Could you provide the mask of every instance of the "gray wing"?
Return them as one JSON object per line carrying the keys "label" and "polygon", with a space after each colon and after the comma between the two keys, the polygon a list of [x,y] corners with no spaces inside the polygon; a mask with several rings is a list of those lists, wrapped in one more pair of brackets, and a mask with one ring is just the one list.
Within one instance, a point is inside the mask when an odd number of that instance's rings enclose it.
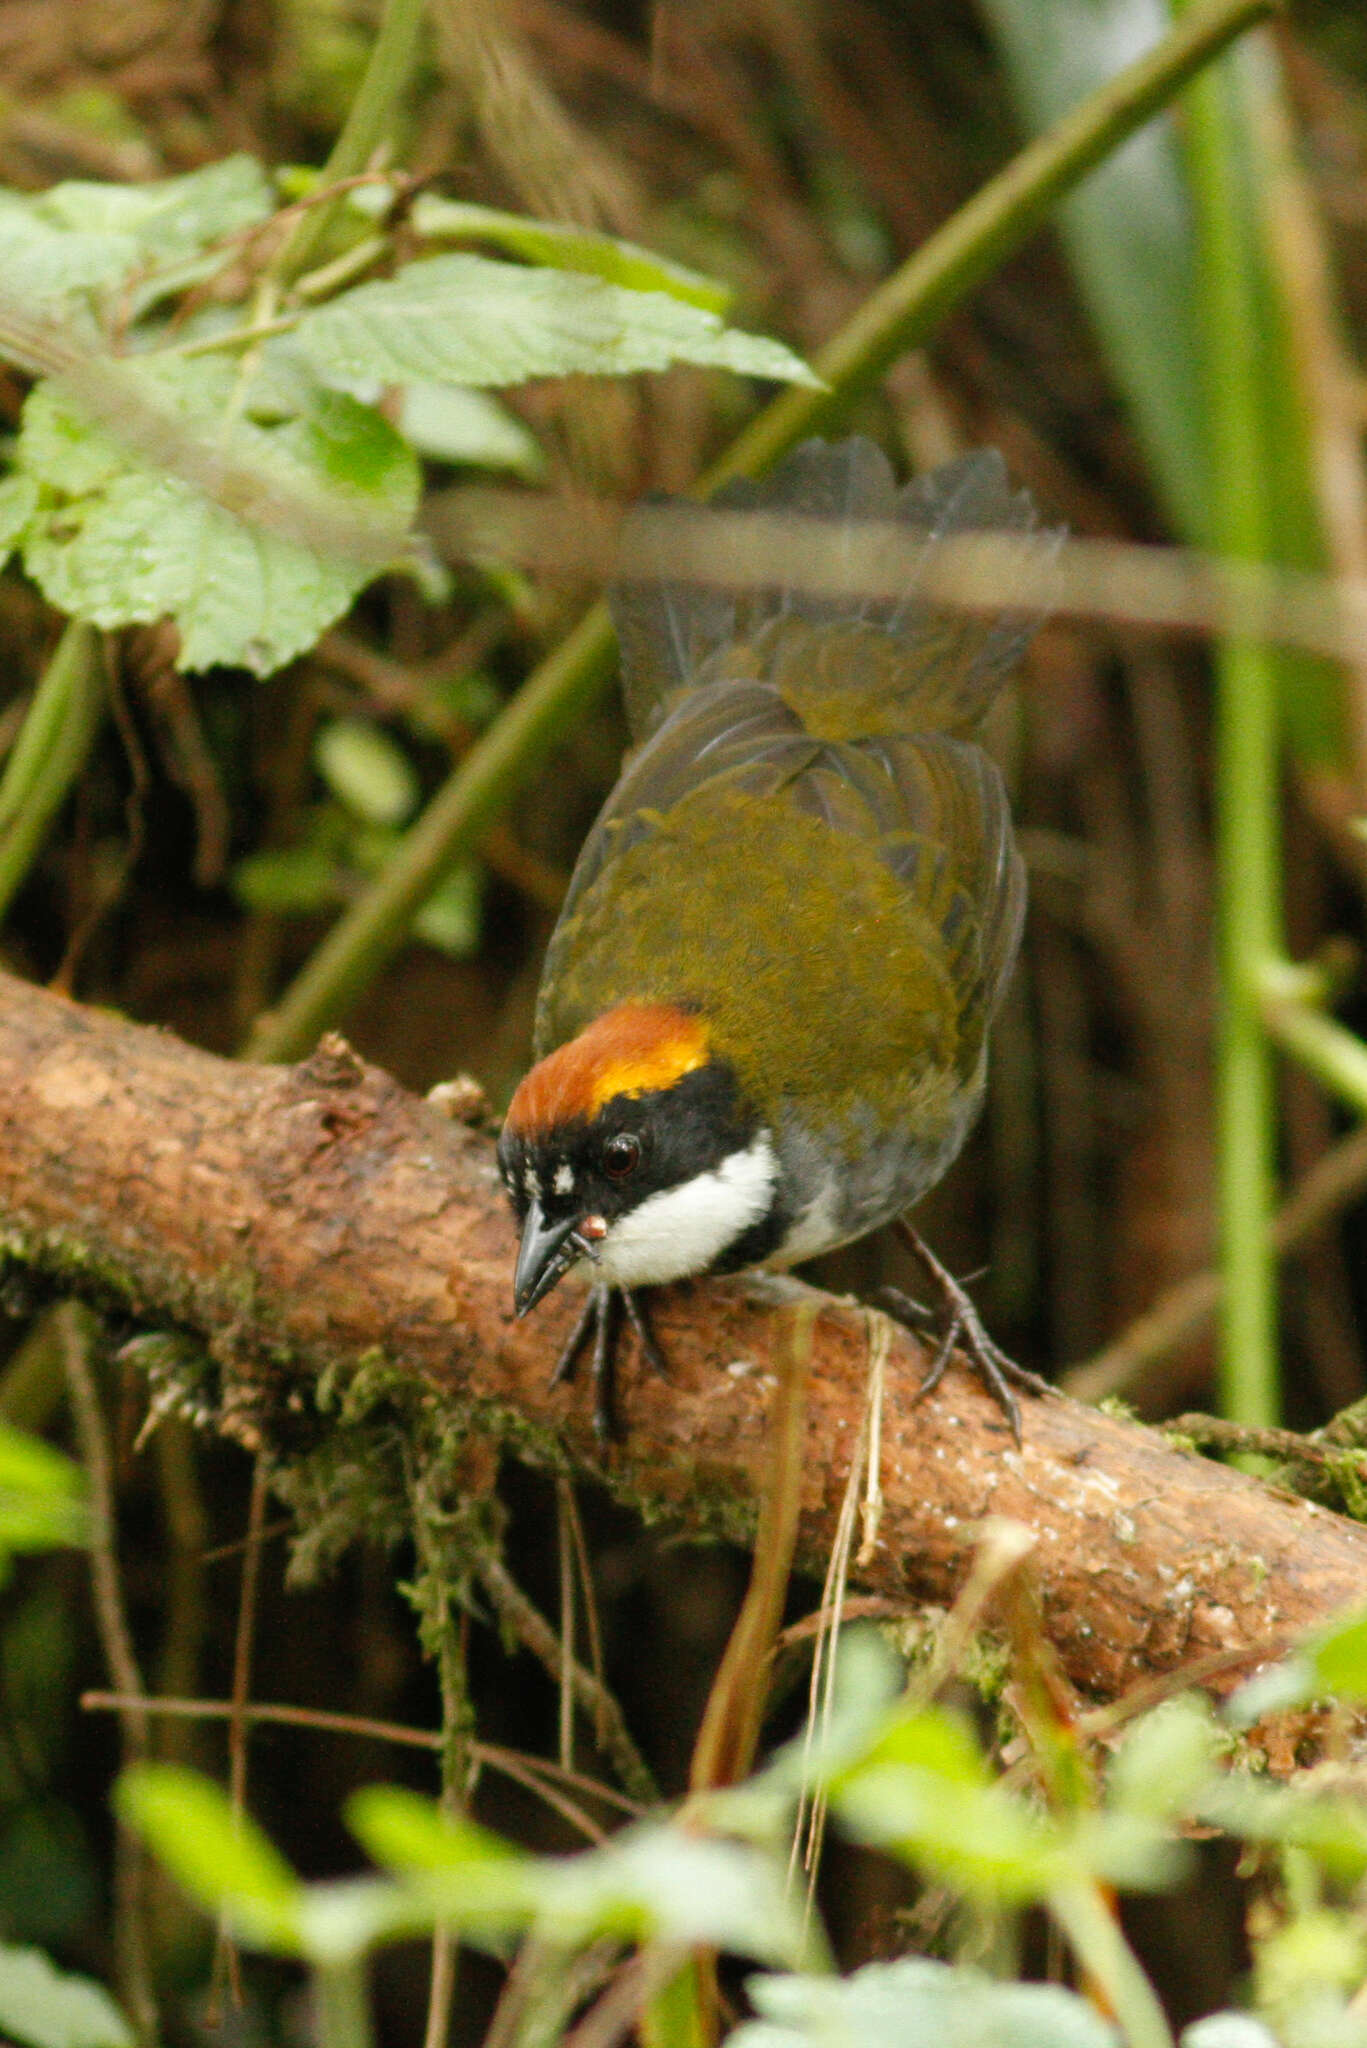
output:
{"label": "gray wing", "polygon": [[[1027,493],[1011,491],[1003,458],[994,450],[979,451],[946,464],[898,491],[887,459],[871,441],[858,437],[833,445],[815,439],[801,445],[764,481],[737,480],[713,501],[722,510],[778,512],[825,523],[834,560],[848,552],[862,530],[896,523],[911,541],[901,592],[889,599],[820,597],[783,581],[737,593],[699,584],[651,580],[618,584],[610,599],[621,645],[623,688],[630,727],[638,741],[654,730],[679,693],[731,674],[773,681],[810,721],[819,703],[832,707],[831,737],[873,733],[933,729],[971,733],[1029,636],[1042,608],[1010,609],[985,617],[929,603],[921,588],[928,555],[948,535],[986,530],[1016,536],[1031,561],[1043,566],[1057,544],[1057,536],[1033,533],[1034,513]],[[706,523],[712,508],[679,502],[676,513]],[[648,501],[631,517],[649,520]],[[836,709],[842,693],[857,701]]]}

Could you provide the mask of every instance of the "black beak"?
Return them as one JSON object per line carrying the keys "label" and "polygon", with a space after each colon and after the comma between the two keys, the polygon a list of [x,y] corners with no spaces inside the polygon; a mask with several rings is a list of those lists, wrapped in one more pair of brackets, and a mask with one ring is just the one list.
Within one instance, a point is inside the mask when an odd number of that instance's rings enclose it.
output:
{"label": "black beak", "polygon": [[583,1240],[576,1237],[578,1218],[547,1224],[539,1200],[532,1199],[525,1217],[514,1279],[514,1304],[518,1317],[524,1316],[550,1292],[567,1271],[586,1250]]}

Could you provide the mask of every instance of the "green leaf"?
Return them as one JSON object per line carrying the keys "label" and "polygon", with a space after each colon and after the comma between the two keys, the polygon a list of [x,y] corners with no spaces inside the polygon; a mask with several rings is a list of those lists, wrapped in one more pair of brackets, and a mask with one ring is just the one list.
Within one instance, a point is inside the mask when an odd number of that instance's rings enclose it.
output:
{"label": "green leaf", "polygon": [[573,1856],[530,1858],[474,1824],[442,1813],[433,1802],[397,1788],[372,1786],[355,1795],[347,1809],[348,1824],[375,1860],[413,1883],[443,1921],[459,1929],[528,1926],[539,1938],[571,1948],[607,1935],[626,1941],[715,1946],[768,1961],[795,1963],[818,1943],[808,1940],[799,1905],[788,1896],[781,1862],[741,1844],[708,1839],[665,1823],[626,1829],[602,1847]]}
{"label": "green leaf", "polygon": [[132,2048],[134,2036],[122,2013],[100,1985],[82,1976],[59,1971],[40,1950],[0,1945],[0,2033],[36,2048]]}
{"label": "green leaf", "polygon": [[706,1946],[775,1963],[800,1964],[804,1958],[819,1961],[822,1943],[806,1926],[799,1895],[790,1893],[781,1861],[744,1844],[710,1839],[667,1824],[648,1823],[624,1830],[605,1845],[574,1857],[544,1860],[540,1863],[535,1933],[553,1942],[577,1946],[606,1935],[638,1943],[657,1941],[681,1947]]}
{"label": "green leaf", "polygon": [[1357,1701],[1367,1699],[1367,1608],[1360,1608],[1336,1621],[1328,1630],[1316,1633],[1303,1645],[1320,1686],[1346,1699]]}
{"label": "green leaf", "polygon": [[0,567],[6,561],[18,543],[38,501],[38,490],[35,481],[28,475],[17,473],[0,480]]}
{"label": "green leaf", "polygon": [[266,850],[244,857],[232,870],[232,886],[240,902],[253,911],[287,915],[307,915],[336,904],[339,898],[338,866],[333,856],[318,846],[304,845],[296,847]]}
{"label": "green leaf", "polygon": [[58,230],[17,207],[0,205],[0,272],[8,294],[25,307],[51,314],[61,308],[61,301],[109,287],[124,279],[140,260],[137,242],[125,235]]}
{"label": "green leaf", "polygon": [[301,1953],[300,1920],[304,1888],[270,1841],[248,1818],[235,1814],[225,1792],[202,1775],[175,1764],[144,1764],[126,1770],[115,1787],[114,1804],[121,1820],[139,1835],[184,1890],[211,1913],[225,1913],[237,1937],[249,1945],[291,1955]]}
{"label": "green leaf", "polygon": [[1135,1722],[1112,1760],[1107,1779],[1108,1803],[1133,1814],[1167,1820],[1185,1812],[1210,1778],[1223,1740],[1207,1701],[1194,1695],[1184,1695],[1160,1706]]}
{"label": "green leaf", "polygon": [[728,285],[631,243],[573,225],[535,220],[473,203],[458,202],[431,193],[419,195],[408,218],[415,234],[430,240],[484,241],[530,263],[590,274],[637,291],[664,293],[720,315],[725,313],[734,295]]}
{"label": "green leaf", "polygon": [[386,732],[366,720],[352,718],[331,720],[320,727],[313,749],[317,770],[334,794],[366,823],[379,826],[399,826],[412,814],[421,796],[418,777],[406,755]]}
{"label": "green leaf", "polygon": [[1205,2016],[1185,2028],[1180,2037],[1179,2048],[1280,2048],[1277,2038],[1265,2023],[1251,2014],[1230,2011]]}
{"label": "green leaf", "polygon": [[89,1540],[84,1478],[79,1468],[66,1456],[39,1440],[0,1423],[0,1551],[36,1550],[82,1544]]}
{"label": "green leaf", "polygon": [[324,1967],[359,1960],[378,1944],[430,1934],[436,1921],[428,1905],[409,1890],[387,1880],[364,1878],[314,1884],[305,1888],[299,1907],[299,1947],[313,1964]]}
{"label": "green leaf", "polygon": [[545,459],[540,444],[520,419],[482,391],[458,385],[417,382],[404,386],[399,395],[397,426],[407,441],[422,455],[434,461],[506,470],[534,482],[544,473]]}
{"label": "green leaf", "polygon": [[207,481],[243,508],[241,519],[192,481],[183,481],[104,434],[54,384],[38,385],[26,402],[17,451],[19,468],[45,488],[22,538],[25,567],[52,603],[65,613],[106,629],[169,618],[180,632],[179,667],[241,666],[263,676],[312,645],[376,572],[377,562],[337,541],[403,533],[417,504],[418,476],[412,453],[379,414],[338,393],[318,391],[310,414],[264,426],[231,413],[236,374],[230,365],[143,357],[124,366],[165,419],[168,437],[181,434],[207,463]]}
{"label": "green leaf", "polygon": [[975,1970],[918,1957],[866,1966],[843,1981],[806,1976],[760,1976],[748,1978],[745,1989],[761,2018],[743,2025],[728,2037],[728,2048],[914,2048],[914,2044],[934,2044],[934,2048],[1118,2048],[1119,2034],[1084,1999],[1057,1986],[1000,1983]]}
{"label": "green leaf", "polygon": [[[1059,204],[1059,226],[1086,303],[1149,456],[1154,480],[1178,531],[1195,545],[1208,537],[1209,475],[1196,318],[1196,257],[1192,211],[1173,121],[1166,114],[1134,135]],[[985,0],[985,9],[1030,133],[1040,133],[1169,31],[1171,17],[1163,0]]]}
{"label": "green leaf", "polygon": [[658,292],[635,292],[594,277],[563,271],[525,268],[472,255],[452,254],[410,263],[392,279],[363,284],[303,316],[292,339],[325,375],[403,384],[418,380],[474,385],[508,385],[533,377],[575,373],[616,374],[660,369],[685,361],[810,386],[818,381],[802,361],[779,342],[726,328],[716,315]]}
{"label": "green leaf", "polygon": [[353,1795],[345,1808],[348,1826],[373,1859],[385,1868],[409,1874],[419,1871],[478,1875],[529,1870],[532,1860],[492,1832],[458,1816],[445,1814],[432,1800],[397,1787],[372,1784]]}
{"label": "green leaf", "polygon": [[259,223],[272,213],[275,202],[271,184],[262,166],[248,154],[237,154],[184,175],[138,184],[70,180],[54,185],[31,203],[34,217],[70,235],[80,233],[127,238],[139,256],[167,265],[197,253],[211,243]]}
{"label": "green leaf", "polygon": [[482,934],[483,871],[478,864],[466,861],[451,871],[427,900],[415,918],[412,929],[415,937],[456,959],[468,958],[477,952]]}

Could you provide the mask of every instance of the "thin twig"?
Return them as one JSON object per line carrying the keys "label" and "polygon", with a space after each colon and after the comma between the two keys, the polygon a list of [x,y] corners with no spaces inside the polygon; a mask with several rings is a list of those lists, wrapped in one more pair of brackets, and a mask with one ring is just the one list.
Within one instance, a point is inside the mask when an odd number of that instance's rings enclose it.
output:
{"label": "thin twig", "polygon": [[[582,1708],[597,1720],[601,1715],[605,1752],[611,1759],[625,1787],[648,1804],[659,1798],[652,1774],[630,1735],[620,1706],[612,1693],[576,1660],[571,1664],[575,1696]],[[494,1607],[522,1643],[540,1660],[555,1682],[559,1677],[561,1657],[560,1639],[512,1577],[501,1560],[489,1553],[479,1560],[479,1577]]]}
{"label": "thin twig", "polygon": [[[550,1761],[476,1739],[470,1743],[471,1760],[499,1772],[536,1793],[590,1839],[600,1839],[604,1831],[555,1787],[561,1783],[634,1819],[642,1810],[641,1804],[616,1788]],[[443,1733],[363,1716],[294,1706],[253,1703],[246,1706],[243,1718],[250,1722],[338,1733],[436,1752],[442,1748]],[[235,1710],[231,1701],[150,1696],[141,1701],[146,1715],[206,1720],[228,1720]],[[80,1696],[82,1711],[120,1711],[129,1704],[129,1696],[115,1692],[89,1689]]]}
{"label": "thin twig", "polygon": [[[105,1659],[122,1701],[119,1713],[125,1761],[143,1760],[149,1753],[150,1731],[147,1702],[126,1613],[118,1565],[114,1486],[102,1411],[90,1361],[90,1340],[96,1324],[89,1310],[71,1300],[58,1308],[55,1318],[79,1448],[89,1485],[91,1577],[97,1629]],[[116,1898],[115,1924],[121,1989],[142,2043],[157,2041],[158,2019],[147,1941],[145,1854],[139,1843],[121,1827],[116,1836],[114,1885]]]}
{"label": "thin twig", "polygon": [[[1134,1386],[1147,1365],[1200,1330],[1216,1312],[1224,1291],[1220,1274],[1212,1270],[1193,1275],[1167,1291],[1141,1316],[1094,1357],[1069,1370],[1060,1385],[1073,1398],[1096,1402],[1109,1395],[1122,1395]],[[1295,1249],[1367,1187],[1367,1127],[1361,1127],[1337,1144],[1311,1168],[1273,1219],[1269,1235],[1273,1248],[1281,1256]]]}

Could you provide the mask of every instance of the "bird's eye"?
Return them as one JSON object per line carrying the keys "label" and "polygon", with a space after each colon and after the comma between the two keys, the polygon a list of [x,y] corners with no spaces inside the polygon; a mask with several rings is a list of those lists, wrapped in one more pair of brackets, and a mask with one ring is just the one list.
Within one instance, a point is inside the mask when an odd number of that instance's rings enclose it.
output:
{"label": "bird's eye", "polygon": [[632,1173],[638,1164],[641,1156],[641,1144],[639,1138],[629,1133],[621,1133],[608,1140],[603,1151],[603,1167],[609,1178],[617,1180],[623,1179]]}

